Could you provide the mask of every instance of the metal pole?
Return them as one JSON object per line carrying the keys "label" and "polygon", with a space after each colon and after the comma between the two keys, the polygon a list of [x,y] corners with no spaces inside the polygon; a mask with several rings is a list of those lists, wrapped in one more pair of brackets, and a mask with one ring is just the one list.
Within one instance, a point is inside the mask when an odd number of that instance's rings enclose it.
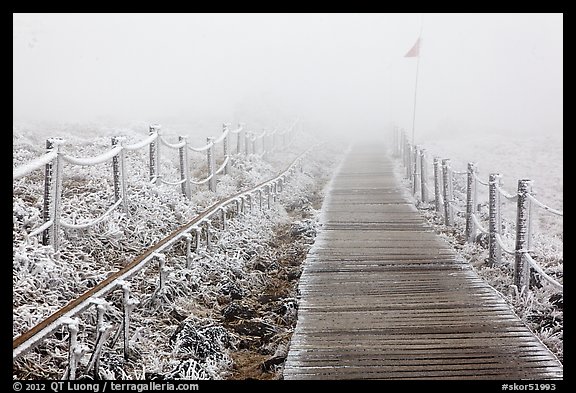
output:
{"label": "metal pole", "polygon": [[489,176],[489,251],[488,266],[494,266],[502,261],[501,260],[502,252],[495,236],[500,233],[499,212],[500,207],[499,204],[499,199],[497,187],[500,177],[500,175],[496,173],[491,173]]}
{"label": "metal pole", "polygon": [[529,202],[528,195],[531,190],[531,180],[527,179],[519,179],[518,184],[517,215],[516,226],[515,268],[514,271],[514,283],[519,290],[526,286],[527,290],[529,287],[529,267],[523,255],[528,252],[527,246],[529,229],[528,228],[528,207]]}

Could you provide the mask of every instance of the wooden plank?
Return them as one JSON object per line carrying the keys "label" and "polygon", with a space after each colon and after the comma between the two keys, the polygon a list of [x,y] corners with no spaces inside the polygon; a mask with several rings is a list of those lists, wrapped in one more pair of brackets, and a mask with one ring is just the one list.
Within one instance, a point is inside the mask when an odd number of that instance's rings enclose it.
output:
{"label": "wooden plank", "polygon": [[399,182],[390,159],[382,154],[383,147],[367,146],[352,149],[333,180],[331,190],[323,205],[321,229],[305,263],[300,281],[298,319],[283,372],[286,379],[563,379],[563,365],[527,328],[498,294],[452,251],[451,247],[435,234],[414,206],[407,191]]}

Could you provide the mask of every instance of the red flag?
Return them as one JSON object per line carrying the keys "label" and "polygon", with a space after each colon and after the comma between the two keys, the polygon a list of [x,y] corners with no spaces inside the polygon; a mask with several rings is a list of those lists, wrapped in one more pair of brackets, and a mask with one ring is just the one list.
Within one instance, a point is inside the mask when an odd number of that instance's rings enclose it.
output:
{"label": "red flag", "polygon": [[419,56],[420,42],[420,38],[418,38],[416,42],[413,46],[406,54],[404,57],[417,57]]}

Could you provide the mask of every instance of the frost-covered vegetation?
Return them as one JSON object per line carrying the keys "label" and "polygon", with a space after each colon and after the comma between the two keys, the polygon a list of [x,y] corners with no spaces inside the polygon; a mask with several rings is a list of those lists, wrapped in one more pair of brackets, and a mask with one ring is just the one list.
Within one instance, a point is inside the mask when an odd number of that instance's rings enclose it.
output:
{"label": "frost-covered vegetation", "polygon": [[[185,244],[179,244],[166,254],[167,277],[165,286],[158,292],[158,267],[151,264],[130,279],[132,294],[139,304],[131,316],[130,357],[124,360],[122,346],[122,290],[113,291],[105,298],[111,305],[104,315],[108,333],[97,374],[87,369],[94,349],[96,313],[92,308],[81,314],[79,339],[84,347],[77,376],[118,379],[170,378],[174,379],[277,378],[296,318],[295,285],[300,273],[300,266],[314,237],[322,187],[339,155],[336,149],[325,146],[312,155],[290,180],[271,209],[251,209],[243,216],[229,222],[227,231],[214,233],[211,250],[200,247],[189,262],[185,256]],[[58,252],[25,234],[42,223],[43,171],[39,170],[14,182],[13,213],[13,339],[18,336],[115,271],[119,270],[146,249],[220,199],[271,178],[284,168],[305,148],[317,142],[311,137],[301,133],[293,146],[270,155],[265,160],[255,155],[235,155],[230,174],[219,176],[217,193],[213,193],[200,186],[194,190],[191,200],[186,200],[178,186],[151,186],[148,181],[147,149],[127,153],[129,207],[127,214],[119,208],[108,218],[88,229],[64,231]],[[80,223],[99,217],[114,201],[110,163],[88,167],[64,166],[62,216],[64,221]],[[13,364],[13,376],[18,379],[62,377],[68,364],[68,331],[63,326],[56,334]],[[59,130],[57,135],[67,140],[62,150],[73,156],[95,156],[110,148],[110,136],[125,135],[130,143],[144,139],[149,131],[142,125],[120,130],[92,127]],[[14,168],[43,154],[45,133],[27,128],[14,127]],[[170,159],[167,151],[161,162],[161,171],[172,179],[178,179],[177,151]],[[205,168],[205,156],[191,157],[193,175],[198,176]]]}
{"label": "frost-covered vegetation", "polygon": [[[487,133],[460,139],[457,134],[450,137],[437,136],[425,138],[419,146],[426,149],[428,157],[450,158],[452,169],[465,172],[468,161],[478,164],[479,176],[487,182],[489,173],[500,173],[503,181],[502,187],[510,194],[516,193],[518,179],[533,179],[533,189],[538,200],[555,209],[563,210],[562,137],[536,136],[525,137]],[[434,214],[434,207],[429,204],[421,204],[420,207],[425,216],[435,228],[477,271],[487,282],[501,293],[526,325],[563,361],[563,294],[538,275],[531,272],[531,291],[519,291],[513,284],[514,257],[504,253],[502,263],[492,267],[488,265],[488,239],[482,234],[474,245],[467,243],[464,236],[465,220],[461,213],[455,216],[455,227],[449,228],[444,225],[443,220]],[[547,273],[558,281],[563,282],[563,219],[535,207],[533,211],[533,244],[531,254],[537,262]],[[514,249],[516,203],[503,199],[503,238],[510,249]],[[478,193],[478,203],[482,204],[483,223],[487,223],[487,187],[480,186]],[[460,183],[465,191],[465,176],[455,176],[455,181]],[[429,187],[433,189],[433,179]]]}

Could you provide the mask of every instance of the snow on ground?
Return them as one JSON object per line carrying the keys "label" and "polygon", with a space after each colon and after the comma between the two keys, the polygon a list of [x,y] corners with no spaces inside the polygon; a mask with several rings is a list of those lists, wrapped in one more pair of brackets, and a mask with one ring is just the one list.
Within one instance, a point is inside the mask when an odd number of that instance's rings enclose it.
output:
{"label": "snow on ground", "polygon": [[[165,288],[157,292],[158,270],[151,266],[144,269],[131,279],[134,295],[144,307],[138,307],[133,317],[130,360],[124,360],[122,354],[120,293],[116,291],[106,298],[114,305],[106,314],[106,323],[112,328],[106,353],[102,358],[99,377],[118,379],[154,378],[213,379],[243,376],[237,365],[242,359],[257,358],[262,360],[281,359],[282,348],[286,346],[295,320],[295,283],[299,274],[298,268],[313,237],[320,190],[339,154],[327,146],[312,156],[286,186],[279,203],[262,211],[255,209],[242,219],[229,221],[229,231],[215,234],[215,243],[210,251],[200,250],[189,263],[182,255],[182,244],[167,254],[166,266],[171,267]],[[14,182],[13,212],[13,337],[18,336],[71,300],[129,262],[141,252],[218,200],[272,177],[315,140],[309,136],[300,135],[295,145],[264,160],[256,156],[235,156],[231,174],[219,176],[218,193],[213,193],[200,185],[189,202],[185,199],[177,186],[164,185],[157,187],[148,185],[147,149],[127,153],[130,204],[128,215],[118,209],[109,218],[87,230],[67,230],[57,255],[34,239],[26,239],[25,232],[40,225],[43,196],[43,169]],[[94,156],[110,149],[110,137],[119,133],[128,137],[128,144],[143,139],[148,133],[147,125],[119,130],[97,126],[66,126],[59,129],[57,135],[31,127],[14,127],[14,167],[18,166],[44,153],[44,138],[52,136],[64,137],[67,141],[62,150],[73,156]],[[62,218],[67,221],[84,222],[99,216],[113,203],[111,165],[107,163],[89,167],[65,166]],[[16,379],[61,378],[67,363],[67,332],[64,328],[44,344],[15,362],[12,373]],[[81,317],[80,338],[86,347],[86,353],[81,360],[80,373],[87,366],[95,337],[93,312],[84,312]],[[164,154],[161,169],[170,179],[178,179],[176,154],[170,159]],[[205,156],[191,157],[193,172],[200,177],[205,167]],[[276,376],[280,362],[271,360],[267,367]],[[267,298],[258,300],[258,296],[267,294]]]}
{"label": "snow on ground", "polygon": [[[420,147],[426,149],[430,164],[429,175],[432,176],[432,157],[450,158],[452,169],[465,172],[468,162],[476,162],[480,177],[487,181],[489,172],[502,174],[504,189],[511,194],[516,194],[518,179],[531,179],[537,199],[554,209],[563,210],[563,184],[562,137],[552,137],[547,135],[524,137],[486,133],[480,135],[461,137],[455,134],[449,137],[429,137],[417,142]],[[464,238],[465,221],[461,214],[456,217],[456,229],[446,227],[441,219],[434,214],[433,206],[423,203],[420,207],[424,215],[433,226],[477,271],[489,284],[502,293],[515,311],[546,345],[562,360],[563,356],[563,294],[536,275],[532,274],[532,290],[521,295],[512,285],[513,257],[505,254],[501,265],[493,267],[486,266],[488,256],[487,239],[483,238],[480,244],[467,244]],[[548,274],[563,283],[563,219],[537,208],[534,224],[534,250],[532,254]],[[503,202],[503,237],[510,248],[514,248],[516,206],[514,202]],[[487,203],[487,191],[482,185],[479,191],[479,203]],[[433,178],[430,176],[430,189],[433,189]],[[399,174],[404,174],[403,168],[398,168]],[[465,175],[460,182],[465,186]]]}

